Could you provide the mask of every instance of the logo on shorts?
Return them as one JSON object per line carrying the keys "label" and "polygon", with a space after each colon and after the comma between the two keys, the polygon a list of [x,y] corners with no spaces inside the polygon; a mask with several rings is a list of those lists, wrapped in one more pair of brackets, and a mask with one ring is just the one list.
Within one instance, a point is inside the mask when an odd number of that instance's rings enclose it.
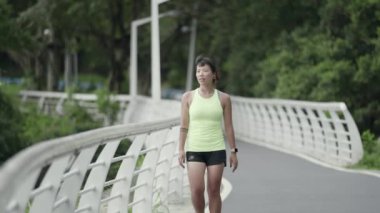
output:
{"label": "logo on shorts", "polygon": [[195,157],[192,155],[190,155],[189,158],[189,160],[194,160]]}

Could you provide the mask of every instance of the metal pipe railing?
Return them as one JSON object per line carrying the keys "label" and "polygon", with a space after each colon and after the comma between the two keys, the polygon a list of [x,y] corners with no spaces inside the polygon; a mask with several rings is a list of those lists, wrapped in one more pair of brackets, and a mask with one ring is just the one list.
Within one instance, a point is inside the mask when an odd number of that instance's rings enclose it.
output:
{"label": "metal pipe railing", "polygon": [[[171,167],[172,164],[178,164],[175,154],[177,147],[177,143],[168,143],[178,136],[179,117],[155,122],[112,126],[39,143],[21,152],[2,166],[0,173],[0,190],[1,194],[0,209],[1,213],[24,212],[28,208],[30,213],[51,212],[99,212],[101,205],[107,205],[107,212],[128,212],[128,206],[145,210],[150,213],[154,204],[152,198],[154,192],[159,194],[163,206],[169,202],[167,195],[169,191],[169,181],[174,178],[179,180],[183,180],[184,171],[179,167]],[[123,139],[131,139],[131,145],[122,158],[114,155]],[[117,176],[107,181],[111,166],[118,163]],[[173,189],[181,196],[183,183]],[[141,167],[136,163],[140,155],[144,155]],[[153,185],[153,180],[158,183]],[[163,179],[162,173],[166,174]],[[144,172],[135,172],[144,170]]]}
{"label": "metal pipe railing", "polygon": [[301,153],[315,158],[330,164],[341,166],[345,166],[354,164],[362,158],[363,152],[362,144],[359,132],[353,119],[345,104],[333,102],[326,103],[303,101],[284,100],[272,99],[258,99],[239,97],[232,97],[235,130],[237,138],[246,142],[272,146],[297,153]]}
{"label": "metal pipe railing", "polygon": [[[151,212],[158,202],[165,206],[170,200],[179,202],[189,186],[183,170],[178,164],[177,158],[179,126],[179,102],[154,101],[143,98],[134,98],[129,102],[124,121],[137,122],[124,125],[116,125],[39,143],[22,151],[4,164],[0,171],[0,213],[23,212],[27,210],[31,213],[48,212],[60,213],[75,212],[98,212],[105,209],[109,212],[127,212],[131,209],[135,212]],[[301,153],[334,165],[344,166],[356,163],[364,154],[358,129],[344,103],[323,103],[285,100],[232,97],[235,132],[237,139],[266,146],[272,146],[296,153]],[[47,100],[55,99],[57,104],[63,102],[63,94],[39,92],[23,92],[24,100],[34,97],[38,99],[42,108]],[[131,142],[130,147],[125,152],[116,156],[116,151],[127,138]],[[93,102],[96,97],[83,94],[75,97]],[[117,168],[115,177],[109,177],[111,168]],[[161,120],[166,117],[174,118]],[[128,101],[125,96],[123,100]],[[156,121],[143,122],[149,120]]]}

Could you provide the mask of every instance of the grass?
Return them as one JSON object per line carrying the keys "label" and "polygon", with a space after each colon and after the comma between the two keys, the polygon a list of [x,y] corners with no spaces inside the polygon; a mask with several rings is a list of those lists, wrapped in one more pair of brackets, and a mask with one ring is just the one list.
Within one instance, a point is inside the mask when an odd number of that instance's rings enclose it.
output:
{"label": "grass", "polygon": [[358,163],[350,167],[351,168],[359,169],[380,170],[380,142],[378,138],[372,133],[368,130],[362,133],[362,139],[364,152],[363,157]]}

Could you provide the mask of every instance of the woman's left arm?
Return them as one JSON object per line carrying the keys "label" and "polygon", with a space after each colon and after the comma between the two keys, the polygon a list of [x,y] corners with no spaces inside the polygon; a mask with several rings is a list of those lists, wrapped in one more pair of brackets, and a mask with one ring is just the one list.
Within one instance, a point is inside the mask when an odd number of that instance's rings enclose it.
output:
{"label": "woman's left arm", "polygon": [[237,152],[235,151],[237,147],[236,147],[234,130],[233,126],[232,117],[232,107],[231,100],[230,96],[224,93],[222,96],[223,110],[224,122],[225,128],[226,138],[229,144],[231,150],[230,157],[230,167],[232,167],[234,173],[238,166]]}

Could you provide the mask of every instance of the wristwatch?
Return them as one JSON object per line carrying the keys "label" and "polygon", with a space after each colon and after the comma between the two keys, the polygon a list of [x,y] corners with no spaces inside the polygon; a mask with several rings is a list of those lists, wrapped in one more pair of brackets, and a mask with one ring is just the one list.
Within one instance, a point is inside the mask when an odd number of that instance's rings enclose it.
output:
{"label": "wristwatch", "polygon": [[232,150],[231,148],[231,153],[237,153],[238,151],[238,149],[237,148],[233,148]]}

